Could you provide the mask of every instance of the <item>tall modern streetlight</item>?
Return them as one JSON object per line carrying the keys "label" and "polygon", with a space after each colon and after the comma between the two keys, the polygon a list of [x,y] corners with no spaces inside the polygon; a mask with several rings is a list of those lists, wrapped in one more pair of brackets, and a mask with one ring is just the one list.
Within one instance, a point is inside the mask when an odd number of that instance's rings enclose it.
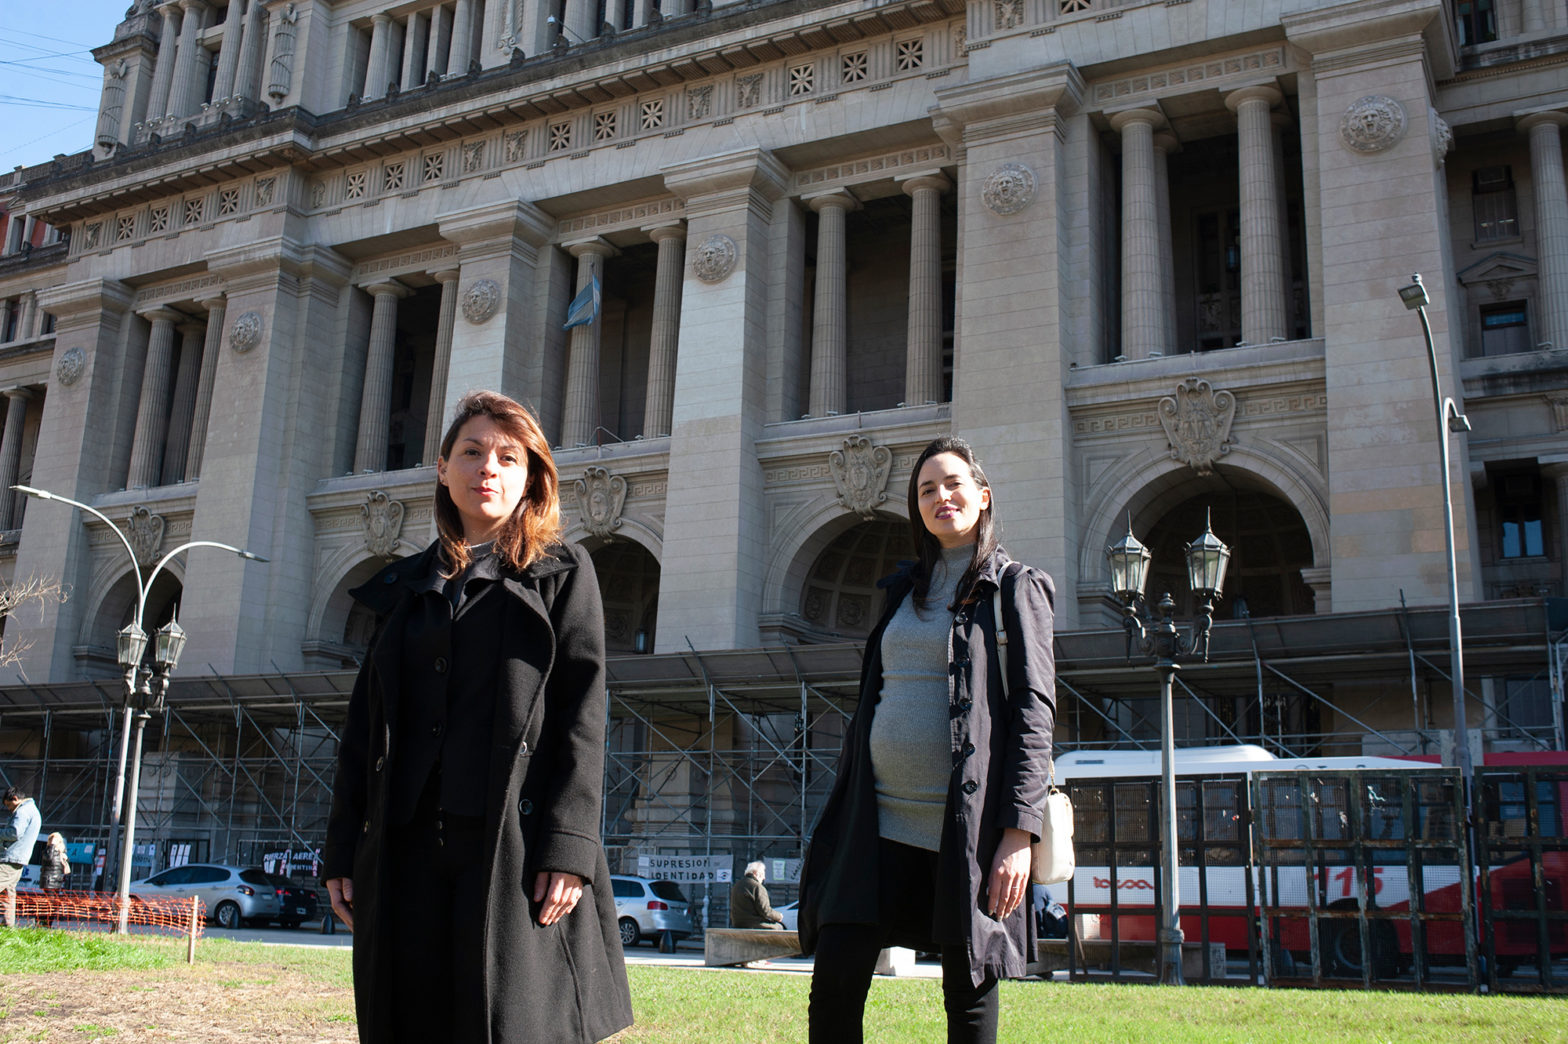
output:
{"label": "tall modern streetlight", "polygon": [[1167,591],[1157,605],[1158,621],[1150,615],[1143,594],[1151,552],[1133,536],[1130,521],[1125,539],[1105,549],[1112,573],[1112,588],[1122,604],[1127,641],[1127,659],[1131,661],[1135,640],[1144,657],[1152,656],[1161,687],[1161,752],[1163,820],[1161,834],[1161,899],[1163,914],[1158,932],[1161,984],[1183,985],[1182,960],[1183,935],[1179,919],[1177,812],[1174,768],[1173,679],[1179,668],[1178,659],[1197,654],[1206,662],[1214,602],[1220,597],[1230,557],[1230,549],[1214,535],[1207,519],[1204,533],[1187,546],[1185,554],[1190,588],[1200,605],[1189,636],[1181,634],[1174,622],[1175,603]]}
{"label": "tall modern streetlight", "polygon": [[[186,633],[175,620],[156,631],[154,649],[154,668],[143,667],[142,660],[149,638],[143,626],[146,601],[156,577],[174,557],[194,547],[215,547],[252,561],[268,562],[264,557],[224,543],[201,540],[186,542],[163,556],[145,578],[129,539],[115,522],[92,506],[49,491],[22,485],[12,485],[12,489],[37,499],[57,501],[87,512],[105,523],[121,542],[130,559],[137,587],[136,605],[132,621],[117,634],[117,662],[125,674],[127,695],[111,817],[111,851],[120,830],[132,718],[136,721],[135,755],[130,766],[129,815],[125,817],[123,843],[119,846],[118,889],[118,932],[127,932],[129,889],[133,854],[135,813],[139,796],[139,779],[143,731],[153,712],[161,710],[170,680],[186,641]],[[155,673],[157,685],[151,684]]]}
{"label": "tall modern streetlight", "polygon": [[1453,733],[1452,763],[1459,768],[1463,782],[1465,807],[1469,810],[1473,792],[1474,770],[1468,736],[1464,678],[1462,634],[1460,617],[1450,463],[1450,438],[1451,434],[1471,431],[1471,425],[1452,398],[1442,395],[1436,352],[1425,307],[1430,302],[1421,277],[1418,272],[1411,277],[1411,283],[1398,289],[1398,293],[1406,308],[1415,311],[1420,319],[1430,368],[1439,439],[1447,561],[1451,677],[1454,724]]}

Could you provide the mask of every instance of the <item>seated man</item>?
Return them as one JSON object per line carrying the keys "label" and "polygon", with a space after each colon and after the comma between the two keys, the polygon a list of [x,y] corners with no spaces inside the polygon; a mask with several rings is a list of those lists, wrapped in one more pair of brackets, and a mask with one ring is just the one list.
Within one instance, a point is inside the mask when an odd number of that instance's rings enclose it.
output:
{"label": "seated man", "polygon": [[730,895],[730,926],[736,928],[781,929],[783,916],[771,908],[767,891],[763,885],[765,874],[765,864],[761,861],[753,861],[747,865],[743,877],[733,884]]}

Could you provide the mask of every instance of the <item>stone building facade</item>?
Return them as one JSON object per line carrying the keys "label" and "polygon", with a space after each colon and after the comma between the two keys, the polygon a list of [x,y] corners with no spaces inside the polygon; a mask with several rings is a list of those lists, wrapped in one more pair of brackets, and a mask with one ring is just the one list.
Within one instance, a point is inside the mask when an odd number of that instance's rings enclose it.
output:
{"label": "stone building facade", "polygon": [[[12,207],[65,240],[15,272],[0,257],[0,298],[38,325],[0,346],[0,384],[8,398],[0,470],[140,523],[149,558],[188,539],[224,540],[267,556],[266,565],[201,551],[174,563],[148,595],[150,625],[178,609],[191,634],[185,662],[221,677],[349,669],[369,634],[346,592],[385,563],[432,540],[432,453],[453,403],[466,390],[491,386],[532,404],[558,451],[570,537],[592,549],[605,591],[612,652],[670,654],[855,640],[871,626],[878,577],[908,550],[902,493],[914,455],[935,434],[960,433],[981,448],[1010,552],[1053,573],[1064,632],[1116,627],[1102,550],[1131,528],[1156,551],[1156,580],[1182,595],[1178,551],[1208,515],[1237,554],[1222,616],[1268,617],[1390,612],[1445,602],[1447,579],[1437,428],[1421,329],[1396,290],[1422,272],[1442,383],[1471,422],[1454,453],[1459,585],[1464,602],[1563,596],[1568,504],[1568,219],[1562,131],[1568,117],[1568,7],[1560,0],[1264,0],[806,0],[796,3],[659,0],[341,0],[139,0],[96,55],[105,68],[102,109],[91,151],[7,176]],[[22,666],[35,685],[109,677],[136,588],[124,551],[103,525],[9,502],[0,570],[66,579],[74,597],[7,629],[31,642]],[[1379,701],[1390,683],[1344,671],[1333,706],[1280,727],[1308,746],[1359,726],[1411,729],[1409,702]],[[1511,670],[1530,684],[1475,681],[1483,705],[1546,736],[1561,719],[1541,662]],[[596,279],[603,291],[595,320],[563,331],[569,301]],[[1092,717],[1065,742],[1117,739]],[[1451,725],[1440,693],[1424,725]],[[1193,741],[1214,733],[1198,715],[1183,726]]]}

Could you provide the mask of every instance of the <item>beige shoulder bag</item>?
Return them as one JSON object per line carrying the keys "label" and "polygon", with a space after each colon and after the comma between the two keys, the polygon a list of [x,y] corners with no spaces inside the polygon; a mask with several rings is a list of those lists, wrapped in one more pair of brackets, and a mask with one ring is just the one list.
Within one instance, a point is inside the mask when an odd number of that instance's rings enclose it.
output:
{"label": "beige shoulder bag", "polygon": [[[1044,807],[1040,839],[1031,845],[1031,880],[1037,884],[1055,884],[1071,879],[1075,869],[1073,845],[1073,811],[1069,796],[1054,785],[1054,762],[1053,758],[1048,783],[1049,788]],[[999,586],[993,596],[997,649],[1005,697],[1007,693],[1008,680],[1007,649],[1008,638],[1002,610],[1001,590]]]}

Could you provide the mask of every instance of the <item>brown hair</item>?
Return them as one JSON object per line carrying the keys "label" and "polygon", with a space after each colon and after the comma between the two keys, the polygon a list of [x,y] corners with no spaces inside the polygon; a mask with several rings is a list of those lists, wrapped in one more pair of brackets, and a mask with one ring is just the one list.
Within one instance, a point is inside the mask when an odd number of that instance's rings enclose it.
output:
{"label": "brown hair", "polygon": [[[942,436],[929,443],[918,457],[910,474],[907,496],[908,516],[918,559],[913,576],[916,605],[924,608],[936,563],[941,559],[942,549],[940,542],[926,527],[919,509],[919,474],[926,462],[939,454],[952,453],[964,461],[976,486],[987,491],[991,488],[971,445],[960,437]],[[998,545],[993,511],[995,495],[993,490],[990,502],[981,509],[976,526],[976,541],[970,563],[957,584],[952,608],[973,600],[973,586],[983,564],[992,556]]]}
{"label": "brown hair", "polygon": [[[440,457],[447,460],[464,424],[477,417],[487,417],[520,446],[526,453],[527,485],[523,496],[495,539],[495,551],[510,568],[520,570],[543,557],[547,548],[559,539],[562,529],[559,510],[559,477],[547,441],[536,419],[525,407],[498,392],[478,391],[467,394],[457,405],[456,414],[441,443]],[[442,551],[452,577],[463,571],[470,562],[469,547],[464,539],[462,519],[447,487],[438,483],[435,498],[435,514]]]}

